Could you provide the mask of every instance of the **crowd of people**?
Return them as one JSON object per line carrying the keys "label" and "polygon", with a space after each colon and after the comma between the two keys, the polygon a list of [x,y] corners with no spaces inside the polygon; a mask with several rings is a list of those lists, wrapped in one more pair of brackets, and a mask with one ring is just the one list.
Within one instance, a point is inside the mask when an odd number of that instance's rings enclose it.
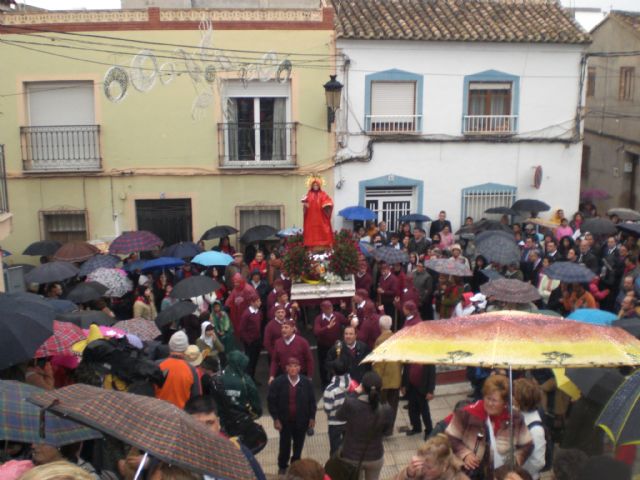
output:
{"label": "crowd of people", "polygon": [[[383,466],[386,437],[398,434],[396,421],[400,398],[407,400],[410,425],[399,432],[408,436],[419,435],[425,442],[397,478],[439,480],[539,479],[543,470],[554,470],[556,480],[606,478],[612,475],[593,477],[599,468],[620,469],[620,479],[630,478],[630,467],[605,456],[603,433],[593,426],[598,407],[584,397],[573,404],[557,386],[551,370],[518,371],[512,392],[504,372],[478,368],[466,370],[474,392],[440,423],[433,424],[429,405],[437,391],[436,368],[432,365],[388,363],[366,364],[361,361],[396,332],[421,322],[508,308],[530,311],[546,309],[565,315],[581,307],[606,309],[621,318],[637,317],[640,288],[637,237],[620,233],[601,237],[580,229],[584,218],[579,212],[569,221],[560,209],[554,213],[557,224],[545,227],[531,223],[510,225],[506,216],[502,221],[521,249],[520,261],[501,266],[475,254],[471,235],[455,235],[443,211],[427,230],[406,223],[390,233],[385,222],[365,226],[354,233],[354,239],[376,248],[387,245],[407,252],[409,262],[389,265],[361,254],[353,298],[321,302],[317,311],[290,300],[292,282],[283,265],[283,243],[236,253],[226,237],[214,248],[234,257],[229,266],[204,268],[188,262],[181,267],[146,273],[131,269],[128,274],[136,288],[123,298],[104,298],[82,306],[120,319],[141,318],[151,321],[178,301],[170,295],[179,280],[205,274],[218,281],[219,289],[191,299],[196,312],[161,326],[161,335],[154,341],[146,342],[135,369],[105,372],[95,341],[86,345],[80,365],[72,369],[46,359],[2,371],[3,378],[16,378],[48,390],[79,382],[151,395],[176,405],[221,434],[236,439],[258,478],[267,478],[254,456],[266,445],[267,437],[257,419],[267,413],[279,434],[278,473],[293,478],[319,478],[347,465],[361,470],[366,480],[378,479]],[[92,478],[132,478],[140,461],[139,452],[119,446],[120,455],[103,456],[96,465],[82,459],[97,452],[79,444],[43,453],[47,445],[15,446],[9,458],[23,460],[29,456],[35,467],[20,478],[47,478],[33,475],[44,463],[61,469],[60,460],[69,460]],[[543,298],[534,304],[504,304],[480,293],[480,287],[490,279],[486,271],[533,284]],[[322,387],[322,408],[327,417],[331,460],[325,468],[303,457],[305,439],[314,433],[318,401],[314,380]],[[565,284],[547,277],[545,270],[556,261],[581,262],[594,273],[589,284]],[[473,274],[466,277],[441,275],[425,267],[429,260],[446,257],[469,266]],[[146,470],[147,479],[203,478],[162,463]],[[62,299],[74,282],[41,285],[44,296]],[[508,407],[510,397],[517,407],[511,424]],[[267,375],[259,375],[261,358],[266,358]],[[553,442],[564,448],[550,460]],[[630,460],[628,452],[618,451],[618,458]],[[260,389],[266,390],[266,405],[261,400]],[[96,342],[112,343],[117,341],[103,338]]]}

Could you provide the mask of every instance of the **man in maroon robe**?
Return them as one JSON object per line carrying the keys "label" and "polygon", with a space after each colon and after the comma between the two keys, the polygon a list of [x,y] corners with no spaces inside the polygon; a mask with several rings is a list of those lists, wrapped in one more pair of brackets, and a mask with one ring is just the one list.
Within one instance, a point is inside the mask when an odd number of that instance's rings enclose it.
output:
{"label": "man in maroon robe", "polygon": [[271,362],[269,383],[271,383],[276,376],[285,372],[286,368],[287,362],[292,356],[299,360],[301,367],[301,372],[305,375],[312,377],[314,373],[314,365],[313,356],[309,344],[305,338],[300,335],[296,334],[296,325],[293,320],[288,319],[283,322],[282,329],[282,337],[277,340],[274,347],[274,353]]}
{"label": "man in maroon robe", "polygon": [[342,336],[342,328],[349,324],[343,314],[334,311],[332,303],[325,299],[320,305],[321,313],[315,317],[313,330],[317,341],[318,360],[322,385],[325,386],[329,383],[329,376],[326,367],[326,359],[328,352],[331,348]]}

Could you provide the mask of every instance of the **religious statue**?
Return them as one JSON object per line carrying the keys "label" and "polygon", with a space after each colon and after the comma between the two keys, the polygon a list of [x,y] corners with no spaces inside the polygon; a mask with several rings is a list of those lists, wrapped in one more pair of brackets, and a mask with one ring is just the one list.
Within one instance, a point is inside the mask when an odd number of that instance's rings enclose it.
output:
{"label": "religious statue", "polygon": [[331,224],[331,216],[333,208],[333,202],[330,196],[321,189],[325,181],[319,175],[311,175],[307,180],[308,193],[302,198],[304,212],[303,238],[305,247],[316,249],[329,249],[333,244],[333,232]]}

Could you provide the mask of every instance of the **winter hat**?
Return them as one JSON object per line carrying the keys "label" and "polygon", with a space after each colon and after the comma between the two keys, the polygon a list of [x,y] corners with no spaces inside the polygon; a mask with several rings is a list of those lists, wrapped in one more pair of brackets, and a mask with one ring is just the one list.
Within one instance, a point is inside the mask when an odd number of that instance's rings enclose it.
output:
{"label": "winter hat", "polygon": [[189,345],[188,337],[187,337],[186,333],[182,331],[178,331],[172,335],[169,341],[169,348],[171,352],[182,353],[186,351]]}
{"label": "winter hat", "polygon": [[199,348],[195,345],[189,345],[184,352],[185,359],[190,365],[195,367],[200,365],[203,361],[203,357],[202,353]]}
{"label": "winter hat", "polygon": [[417,307],[414,301],[410,300],[404,302],[403,308],[405,308],[410,314],[414,314],[417,310]]}

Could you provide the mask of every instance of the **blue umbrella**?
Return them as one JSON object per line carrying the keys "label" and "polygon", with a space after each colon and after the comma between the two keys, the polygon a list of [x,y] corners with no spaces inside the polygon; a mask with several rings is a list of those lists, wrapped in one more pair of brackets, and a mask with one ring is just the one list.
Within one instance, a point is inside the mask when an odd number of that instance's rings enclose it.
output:
{"label": "blue umbrella", "polygon": [[2,257],[7,257],[12,255],[11,252],[10,252],[6,250],[1,250],[2,254]]}
{"label": "blue umbrella", "polygon": [[598,309],[584,308],[576,310],[566,317],[568,319],[598,325],[611,326],[613,321],[617,320],[617,316],[610,312]]}
{"label": "blue umbrella", "polygon": [[295,227],[290,227],[279,231],[276,235],[279,237],[287,237],[302,234],[303,230],[302,228],[297,227],[293,226]]}
{"label": "blue umbrella", "polygon": [[192,259],[192,263],[195,263],[206,266],[226,266],[230,264],[233,260],[231,256],[225,253],[216,251],[208,251],[199,254]]}
{"label": "blue umbrella", "polygon": [[202,252],[202,248],[193,242],[180,242],[170,246],[166,248],[162,251],[162,255],[167,257],[184,258],[190,258],[195,256]]}
{"label": "blue umbrella", "polygon": [[141,270],[145,264],[147,262],[144,260],[135,260],[135,261],[124,264],[123,269],[128,272],[133,272],[137,270]]}
{"label": "blue umbrella", "polygon": [[431,221],[431,218],[425,215],[416,213],[414,213],[410,214],[404,215],[399,218],[399,221],[404,222],[427,222]]}
{"label": "blue umbrella", "polygon": [[56,313],[60,313],[62,314],[72,312],[78,309],[77,305],[70,300],[62,299],[51,299],[47,298],[44,300],[52,306]]}
{"label": "blue umbrella", "polygon": [[182,259],[170,257],[160,257],[155,259],[147,261],[143,264],[141,270],[143,271],[147,271],[177,267],[182,265],[185,263]]}
{"label": "blue umbrella", "polygon": [[80,268],[79,276],[86,276],[99,268],[114,268],[121,262],[120,258],[114,255],[106,254],[108,255],[96,255],[92,257],[83,263]]}
{"label": "blue umbrella", "polygon": [[357,206],[352,206],[340,210],[338,214],[348,220],[361,220],[359,221],[376,220],[377,218],[377,214],[371,210],[365,207]]}

